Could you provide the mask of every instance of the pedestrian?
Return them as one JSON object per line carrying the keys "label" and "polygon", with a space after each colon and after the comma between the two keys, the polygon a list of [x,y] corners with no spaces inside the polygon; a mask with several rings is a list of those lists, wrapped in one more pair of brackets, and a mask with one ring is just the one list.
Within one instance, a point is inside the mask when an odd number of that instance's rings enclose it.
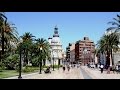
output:
{"label": "pedestrian", "polygon": [[113,65],[112,68],[113,73],[115,73],[115,65]]}
{"label": "pedestrian", "polygon": [[111,68],[108,64],[107,66],[107,74],[110,74],[110,68]]}
{"label": "pedestrian", "polygon": [[63,66],[63,73],[65,70],[65,66]]}
{"label": "pedestrian", "polygon": [[101,69],[101,73],[103,73],[103,67],[102,63],[100,67]]}
{"label": "pedestrian", "polygon": [[118,65],[116,65],[116,71],[118,75],[119,70]]}
{"label": "pedestrian", "polygon": [[69,72],[70,69],[70,66],[68,64],[67,68]]}

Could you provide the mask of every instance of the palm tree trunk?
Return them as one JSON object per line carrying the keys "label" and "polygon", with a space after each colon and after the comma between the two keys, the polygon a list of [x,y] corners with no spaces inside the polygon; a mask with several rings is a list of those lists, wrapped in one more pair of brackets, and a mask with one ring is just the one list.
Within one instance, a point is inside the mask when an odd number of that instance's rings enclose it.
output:
{"label": "palm tree trunk", "polygon": [[40,61],[40,70],[39,74],[41,74],[42,66],[42,61]]}
{"label": "palm tree trunk", "polygon": [[28,64],[28,50],[26,50],[26,64]]}
{"label": "palm tree trunk", "polygon": [[24,50],[24,66],[25,64],[25,48]]}
{"label": "palm tree trunk", "polygon": [[43,64],[45,67],[46,63],[46,59],[43,60]]}
{"label": "palm tree trunk", "polygon": [[32,51],[31,53],[30,57],[31,55],[30,62],[32,62]]}
{"label": "palm tree trunk", "polygon": [[110,64],[110,53],[107,51],[106,63],[107,66],[111,65]]}
{"label": "palm tree trunk", "polygon": [[5,19],[3,28],[1,28],[2,32],[2,57],[4,54],[4,34],[5,26],[7,21],[7,17],[5,15],[1,14],[0,15],[3,16]]}
{"label": "palm tree trunk", "polygon": [[112,48],[111,51],[111,55],[112,65],[114,65],[114,60],[112,56]]}

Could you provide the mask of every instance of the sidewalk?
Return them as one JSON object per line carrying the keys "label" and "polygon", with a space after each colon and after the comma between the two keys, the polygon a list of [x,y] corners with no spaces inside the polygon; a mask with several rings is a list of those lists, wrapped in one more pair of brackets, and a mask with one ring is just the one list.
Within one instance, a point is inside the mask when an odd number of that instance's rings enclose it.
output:
{"label": "sidewalk", "polygon": [[[71,68],[70,71],[67,71],[67,68],[65,72],[63,72],[62,68],[59,68],[59,70],[57,69],[54,70],[56,71],[52,71],[51,69],[51,74],[49,73],[50,74],[45,74],[42,70],[42,74],[39,74],[39,72],[30,74],[28,75],[22,75],[22,79],[83,79],[83,77],[81,73],[80,74],[80,69],[78,68]],[[11,77],[9,78],[5,78],[8,79],[18,79],[18,77]]]}
{"label": "sidewalk", "polygon": [[81,66],[81,68],[85,70],[93,79],[120,79],[120,74],[114,73],[116,74],[112,73],[112,70],[110,74],[107,74],[107,71],[103,71],[102,75],[101,72],[101,71],[97,69],[89,68],[86,66]]}

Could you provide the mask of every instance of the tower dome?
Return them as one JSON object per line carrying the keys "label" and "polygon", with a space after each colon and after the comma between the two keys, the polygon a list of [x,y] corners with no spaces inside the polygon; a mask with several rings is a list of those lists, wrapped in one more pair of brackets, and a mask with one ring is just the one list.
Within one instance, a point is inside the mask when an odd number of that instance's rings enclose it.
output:
{"label": "tower dome", "polygon": [[59,37],[57,25],[56,27],[55,25],[53,37]]}
{"label": "tower dome", "polygon": [[58,37],[53,37],[51,41],[51,43],[58,43],[59,45],[60,41],[60,38]]}
{"label": "tower dome", "polygon": [[57,26],[55,26],[54,30],[53,39],[52,37],[51,43],[53,43],[60,44],[60,40],[58,32],[58,30]]}

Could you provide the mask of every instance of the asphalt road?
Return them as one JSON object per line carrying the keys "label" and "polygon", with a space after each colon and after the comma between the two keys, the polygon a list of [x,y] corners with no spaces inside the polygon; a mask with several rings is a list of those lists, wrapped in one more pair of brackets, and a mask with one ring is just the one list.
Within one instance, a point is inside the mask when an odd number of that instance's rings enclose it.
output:
{"label": "asphalt road", "polygon": [[80,67],[80,69],[84,79],[92,79],[92,77],[84,70]]}

